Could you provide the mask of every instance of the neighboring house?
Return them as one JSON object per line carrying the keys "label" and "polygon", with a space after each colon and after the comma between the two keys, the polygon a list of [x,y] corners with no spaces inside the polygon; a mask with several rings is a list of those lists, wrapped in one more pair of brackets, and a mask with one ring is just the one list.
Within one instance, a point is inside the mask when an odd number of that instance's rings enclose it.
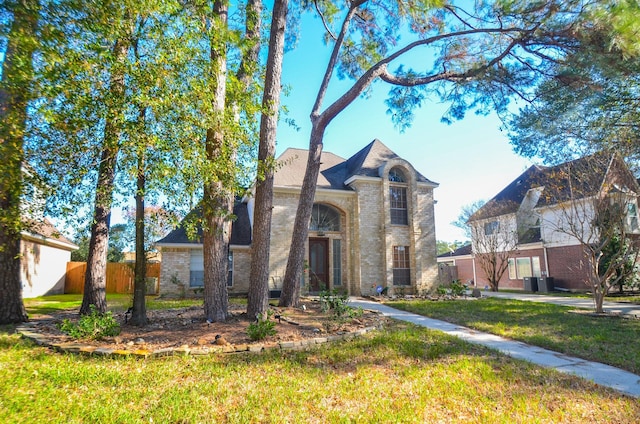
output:
{"label": "neighboring house", "polygon": [[439,271],[440,284],[446,284],[458,279],[462,284],[474,285],[475,277],[475,263],[471,244],[466,244],[453,251],[438,255],[437,260]]}
{"label": "neighboring house", "polygon": [[27,223],[26,228],[21,234],[21,273],[23,293],[24,298],[55,294],[63,294],[65,287],[66,268],[73,250],[77,250],[78,246],[62,235],[58,231],[47,218]]}
{"label": "neighboring house", "polygon": [[[473,280],[478,287],[486,287],[488,281],[479,264],[478,254],[488,253],[483,248],[482,238],[498,235],[498,239],[507,240],[512,237],[514,241],[508,253],[508,268],[500,280],[499,287],[524,289],[524,277],[546,278],[557,290],[586,291],[587,266],[579,239],[568,234],[570,222],[587,226],[586,231],[594,234],[591,225],[594,210],[589,205],[596,196],[610,196],[614,193],[623,193],[627,209],[627,231],[631,234],[640,234],[638,223],[638,198],[640,188],[635,178],[619,155],[601,153],[551,167],[533,166],[528,169],[470,217],[469,224],[472,229],[473,255],[464,254],[437,259],[441,262],[448,261],[457,267],[458,278],[462,281]],[[584,216],[577,217],[581,210]]]}
{"label": "neighboring house", "polygon": [[[439,185],[424,177],[407,161],[399,157],[377,139],[346,160],[329,152],[323,153],[306,249],[307,266],[301,283],[303,291],[313,293],[325,289],[342,289],[353,295],[375,295],[377,286],[388,287],[391,292],[417,293],[431,290],[437,282],[436,247],[433,190]],[[281,288],[290,246],[294,221],[306,165],[308,150],[288,149],[277,159],[280,166],[275,176],[270,259],[270,288],[275,296]],[[201,287],[203,266],[202,245],[198,239],[190,242],[182,226],[155,244],[162,250],[161,294],[178,294],[182,283],[188,292]],[[230,265],[228,288],[230,294],[244,294],[248,292],[251,248],[251,225],[254,198],[237,202],[234,212],[237,218],[232,227],[229,259]]]}
{"label": "neighboring house", "polygon": [[43,194],[44,186],[29,166],[23,166],[22,170],[25,181],[24,190],[21,200],[21,215],[23,219],[23,228],[21,232],[20,257],[23,298],[35,297],[44,295],[64,293],[67,262],[70,261],[71,252],[78,249],[77,245],[62,235],[48,219],[44,217],[46,198]]}

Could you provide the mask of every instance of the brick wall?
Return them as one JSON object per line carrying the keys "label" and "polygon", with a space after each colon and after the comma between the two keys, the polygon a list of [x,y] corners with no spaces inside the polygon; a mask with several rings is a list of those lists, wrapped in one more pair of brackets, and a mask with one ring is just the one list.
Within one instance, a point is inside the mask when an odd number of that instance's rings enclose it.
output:
{"label": "brick wall", "polygon": [[247,294],[249,289],[251,258],[251,249],[243,247],[238,248],[232,246],[233,258],[233,275],[232,286],[227,288],[229,295],[240,294]]}
{"label": "brick wall", "polygon": [[383,203],[381,197],[381,185],[379,181],[359,180],[352,184],[358,195],[358,213],[354,220],[358,238],[354,240],[353,253],[359,266],[356,277],[356,282],[361,295],[375,295],[375,287],[379,285],[388,286],[388,277],[386,271],[386,245],[383,233],[384,223],[384,214],[379,213]]}
{"label": "brick wall", "polygon": [[[160,294],[164,296],[180,296],[184,294],[189,295],[190,265],[190,248],[177,248],[163,247],[162,250],[163,257],[162,257],[160,277]],[[179,285],[173,283],[174,277],[184,285],[184,293]]]}
{"label": "brick wall", "polygon": [[581,246],[577,245],[575,246],[568,246],[553,248],[549,248],[547,252],[549,264],[549,276],[554,278],[555,285],[571,291],[588,291],[588,286],[584,283],[588,276],[588,269],[584,267],[581,263],[583,255]]}

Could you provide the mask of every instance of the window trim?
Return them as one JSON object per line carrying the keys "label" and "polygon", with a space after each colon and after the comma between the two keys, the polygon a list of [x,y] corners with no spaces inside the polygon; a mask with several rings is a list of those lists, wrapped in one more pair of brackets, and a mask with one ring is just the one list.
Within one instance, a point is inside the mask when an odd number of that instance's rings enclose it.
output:
{"label": "window trim", "polygon": [[[407,187],[399,185],[389,185],[390,213],[390,221],[392,225],[398,225],[407,226],[409,223],[408,214],[408,202]],[[396,195],[393,193],[397,191]],[[397,200],[399,196],[400,200]]]}
{"label": "window trim", "polygon": [[492,220],[494,221],[489,221],[484,223],[483,227],[484,235],[486,236],[490,236],[498,233],[500,228],[500,224],[498,220]]}
{"label": "window trim", "polygon": [[[392,258],[393,286],[407,287],[412,285],[411,276],[411,257],[410,246],[392,246]],[[398,279],[403,279],[407,283],[397,283]]]}
{"label": "window trim", "polygon": [[[540,256],[523,256],[525,257],[508,258],[508,278],[511,280],[521,280],[527,277],[535,277],[540,278],[542,275]],[[518,260],[527,260],[529,265],[529,275],[523,275],[523,274],[517,264]]]}
{"label": "window trim", "polygon": [[640,228],[640,222],[638,212],[638,208],[636,202],[631,200],[627,202],[627,206],[626,217],[627,227],[630,232],[637,232]]}
{"label": "window trim", "polygon": [[[314,203],[312,207],[312,212],[309,224],[309,230],[319,232],[341,232],[341,215],[340,211],[332,206],[322,203]],[[330,219],[328,221],[324,219],[322,223],[318,222],[320,217],[326,217]]]}
{"label": "window trim", "polygon": [[343,283],[342,282],[342,246],[341,239],[332,239],[331,247],[332,265],[332,285],[335,287],[341,287]]}

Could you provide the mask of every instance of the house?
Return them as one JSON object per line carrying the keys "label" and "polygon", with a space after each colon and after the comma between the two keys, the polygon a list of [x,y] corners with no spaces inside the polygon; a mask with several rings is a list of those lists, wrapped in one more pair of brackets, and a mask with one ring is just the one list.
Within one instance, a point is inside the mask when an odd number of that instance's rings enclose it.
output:
{"label": "house", "polygon": [[439,272],[439,284],[448,284],[454,280],[458,280],[464,284],[472,286],[475,280],[475,263],[471,243],[462,246],[450,252],[444,253],[437,256],[437,261]]}
{"label": "house", "polygon": [[66,265],[70,260],[71,252],[79,247],[62,235],[47,218],[30,221],[25,225],[26,229],[21,232],[21,241],[20,245],[21,253],[21,275],[23,294],[23,298],[28,298],[54,294],[63,294],[65,287]]}
{"label": "house", "polygon": [[49,220],[44,217],[46,198],[44,194],[45,186],[28,165],[23,165],[21,169],[25,183],[20,204],[20,211],[23,223],[21,234],[20,250],[21,254],[20,261],[23,298],[37,297],[44,295],[64,293],[67,264],[70,260],[71,252],[78,249],[78,246],[61,234]]}
{"label": "house", "polygon": [[[467,254],[438,258],[439,262],[455,266],[458,278],[462,281],[474,281],[476,286],[481,287],[488,285],[487,275],[479,263],[479,255],[493,251],[500,252],[497,262],[507,260],[506,269],[499,282],[499,288],[524,289],[529,277],[544,278],[541,290],[554,289],[573,291],[587,291],[588,270],[580,238],[569,228],[578,225],[585,236],[593,237],[595,233],[592,227],[593,211],[593,199],[604,196],[610,200],[614,193],[623,195],[627,213],[626,229],[629,234],[640,235],[638,223],[638,198],[640,186],[618,153],[599,153],[552,167],[532,166],[514,180],[470,217],[468,222],[472,229],[473,255]],[[489,246],[488,240],[493,240],[493,246]]]}
{"label": "house", "polygon": [[[401,158],[377,139],[347,159],[328,152],[323,152],[306,248],[307,266],[301,283],[303,292],[317,292],[324,289],[341,289],[353,295],[374,295],[378,286],[388,287],[390,292],[415,293],[431,290],[437,282],[436,247],[433,190],[439,186],[422,175],[406,160]],[[292,234],[293,226],[309,151],[289,148],[278,159],[279,166],[274,179],[274,198],[270,252],[270,289],[276,293],[282,286]],[[161,294],[177,294],[180,290],[197,291],[202,285],[203,261],[201,244],[198,237],[189,241],[184,228],[180,227],[155,244],[162,250]],[[230,294],[244,294],[248,292],[251,249],[251,227],[254,198],[247,198],[236,203],[234,210],[237,220],[233,223],[229,253],[229,270],[228,289]]]}

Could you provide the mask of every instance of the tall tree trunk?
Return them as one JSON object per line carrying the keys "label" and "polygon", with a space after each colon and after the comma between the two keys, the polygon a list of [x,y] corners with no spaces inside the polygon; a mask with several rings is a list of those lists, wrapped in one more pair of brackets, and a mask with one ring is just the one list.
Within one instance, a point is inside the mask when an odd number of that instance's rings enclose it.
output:
{"label": "tall tree trunk", "polygon": [[[203,221],[204,289],[204,310],[207,320],[221,322],[227,320],[228,308],[227,278],[228,274],[228,252],[231,224],[230,219],[233,209],[233,193],[229,187],[225,187],[220,179],[209,177],[204,186],[203,195]],[[226,53],[225,43],[218,40],[211,40],[210,56],[213,79],[211,88],[213,92],[214,127],[207,129],[205,147],[207,162],[214,163],[225,154],[225,133],[224,129],[226,100]],[[221,31],[226,31],[228,10],[227,1],[214,1],[213,19],[214,25],[218,25]]]}
{"label": "tall tree trunk", "polygon": [[317,120],[313,125],[306,169],[295,219],[291,244],[279,305],[287,307],[298,306],[300,295],[300,283],[304,263],[305,249],[313,205],[321,162],[321,157],[323,146],[324,125],[318,125]]}
{"label": "tall tree trunk", "polygon": [[145,170],[145,149],[141,148],[139,153],[137,171],[137,188],[135,197],[136,205],[135,228],[135,248],[136,258],[134,274],[134,288],[133,307],[131,321],[131,325],[143,326],[148,323],[146,312],[146,261],[145,234],[145,191],[146,187]]}
{"label": "tall tree trunk", "polygon": [[380,70],[368,70],[349,90],[322,112],[321,111],[324,98],[328,90],[329,83],[339,59],[339,52],[349,28],[349,24],[355,15],[359,6],[367,2],[362,0],[350,2],[349,10],[342,23],[341,30],[335,41],[329,61],[311,113],[312,130],[310,136],[308,160],[295,219],[291,245],[287,262],[279,306],[298,306],[300,295],[300,282],[302,274],[308,231],[316,188],[321,162],[321,155],[323,148],[323,139],[326,128],[333,118],[355,100],[373,81]]}
{"label": "tall tree trunk", "polygon": [[32,58],[37,44],[35,36],[40,6],[38,1],[24,0],[16,3],[13,9],[13,20],[5,53],[0,90],[0,162],[3,168],[0,180],[0,324],[23,322],[28,319],[23,303],[20,267],[20,243],[21,221],[20,200],[23,188],[22,166],[24,158],[23,148],[27,117],[27,108],[31,93],[33,74]]}
{"label": "tall tree trunk", "polygon": [[97,181],[93,220],[87,262],[83,300],[79,314],[90,314],[92,304],[101,313],[106,313],[106,270],[111,208],[113,198],[114,184],[119,147],[123,112],[122,102],[124,95],[125,82],[123,65],[125,61],[128,48],[127,42],[123,39],[118,39],[115,43],[113,49],[115,59],[111,73],[110,88],[110,99],[104,132],[104,139]]}
{"label": "tall tree trunk", "polygon": [[262,101],[263,113],[261,117],[260,138],[258,157],[258,176],[255,189],[255,207],[254,212],[249,293],[248,294],[247,316],[252,317],[265,314],[268,306],[270,242],[273,196],[274,162],[276,146],[276,136],[281,89],[282,62],[283,61],[288,0],[276,0],[273,8],[264,92]]}

